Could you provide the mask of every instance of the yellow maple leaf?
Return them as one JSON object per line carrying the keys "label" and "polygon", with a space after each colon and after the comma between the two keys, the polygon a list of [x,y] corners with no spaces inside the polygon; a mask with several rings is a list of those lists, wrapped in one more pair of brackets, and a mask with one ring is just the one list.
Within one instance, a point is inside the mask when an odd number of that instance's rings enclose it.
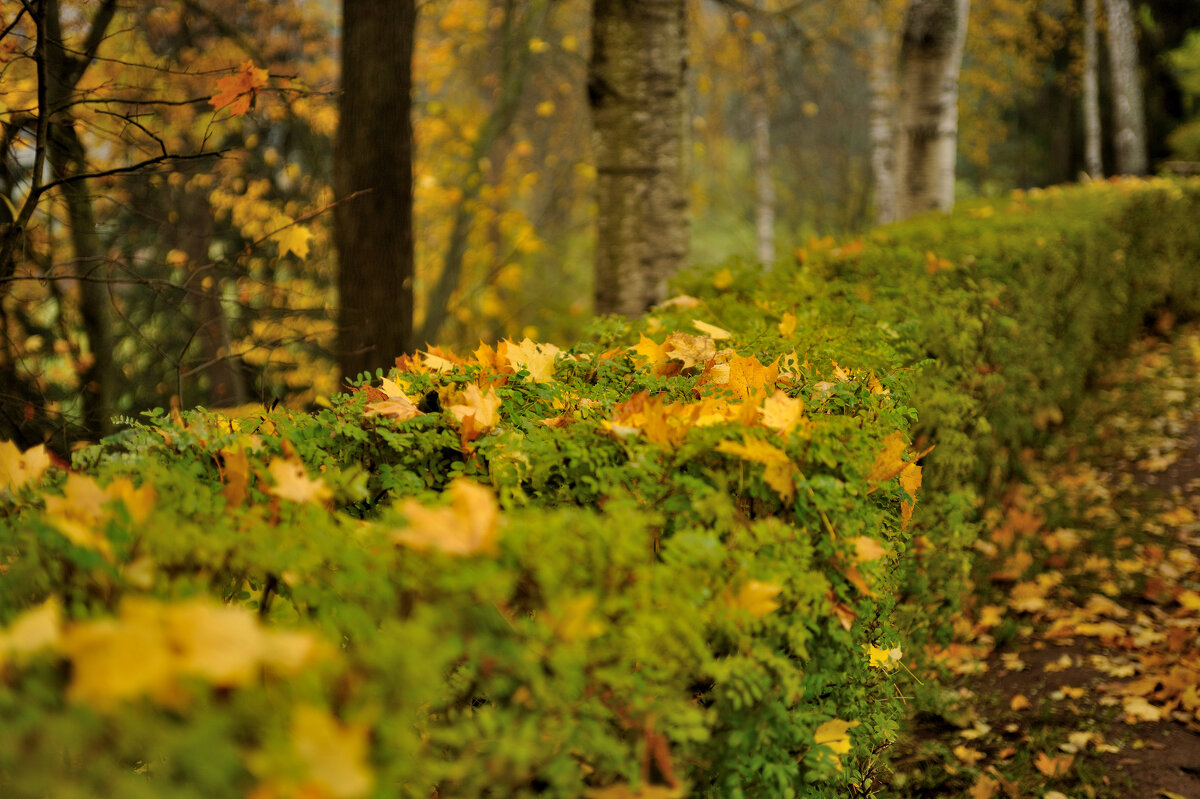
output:
{"label": "yellow maple leaf", "polygon": [[400,508],[409,521],[408,527],[393,531],[392,538],[397,543],[419,551],[432,550],[458,556],[481,554],[493,555],[498,552],[499,511],[495,497],[491,491],[472,481],[460,478],[451,482],[446,492],[452,499],[450,507],[429,508],[411,499],[403,502]]}
{"label": "yellow maple leaf", "polygon": [[97,551],[106,557],[111,557],[111,545],[105,534],[104,525],[107,515],[104,505],[110,498],[93,478],[71,472],[66,479],[63,497],[47,496],[45,500],[46,512],[49,521],[70,541],[80,547]]}
{"label": "yellow maple leaf", "polygon": [[782,586],[775,582],[755,580],[750,580],[743,584],[736,594],[726,597],[726,604],[732,609],[745,611],[757,619],[761,619],[778,609],[781,605],[775,599],[782,590]]}
{"label": "yellow maple leaf", "polygon": [[128,512],[131,519],[138,523],[144,522],[148,517],[155,503],[156,496],[153,486],[148,483],[139,488],[134,488],[132,481],[128,478],[123,477],[112,480],[105,489],[106,495],[111,498],[120,500]]}
{"label": "yellow maple leaf", "polygon": [[256,618],[240,608],[219,605],[203,600],[192,600],[164,607],[163,628],[175,660],[174,665],[180,674],[198,677],[218,686],[246,685],[256,680],[265,651],[266,637]]}
{"label": "yellow maple leaf", "polygon": [[528,372],[530,380],[534,382],[548,382],[553,381],[555,360],[560,351],[557,347],[551,344],[538,344],[526,337],[519,345],[511,342],[506,342],[505,357],[515,372],[523,369]]}
{"label": "yellow maple leaf", "polygon": [[273,240],[277,242],[280,256],[290,252],[294,253],[300,259],[306,258],[309,252],[309,241],[313,235],[310,229],[306,226],[298,224],[292,224],[270,236]]}
{"label": "yellow maple leaf", "polygon": [[471,384],[463,391],[461,403],[449,406],[449,411],[463,424],[467,418],[471,419],[476,430],[483,431],[496,427],[500,420],[498,410],[502,402],[500,397],[490,388],[485,394],[477,385]]}
{"label": "yellow maple leaf", "polygon": [[778,360],[764,367],[755,357],[732,354],[728,357],[729,375],[728,383],[735,397],[745,400],[751,400],[772,390],[779,375],[779,365]]}
{"label": "yellow maple leaf", "polygon": [[953,748],[952,752],[958,760],[968,766],[974,765],[985,757],[983,753],[976,749],[961,744]]}
{"label": "yellow maple leaf", "polygon": [[765,399],[760,410],[762,423],[767,427],[788,435],[800,425],[803,420],[804,402],[799,398],[790,397],[782,391],[776,391]]}
{"label": "yellow maple leaf", "polygon": [[784,500],[790,501],[795,496],[795,478],[801,473],[785,452],[760,439],[746,438],[742,443],[723,441],[717,446],[716,451],[735,455],[745,460],[760,463],[765,466],[764,479]]}
{"label": "yellow maple leaf", "polygon": [[640,334],[638,344],[630,348],[631,351],[646,359],[652,364],[662,361],[665,358],[663,345],[657,343],[643,334]]}
{"label": "yellow maple leaf", "polygon": [[794,313],[789,312],[785,312],[782,316],[778,326],[780,334],[783,338],[790,338],[795,331],[797,324],[797,319]]}
{"label": "yellow maple leaf", "polygon": [[878,647],[874,645],[865,645],[867,652],[870,666],[878,668],[887,671],[893,670],[901,660],[903,655],[902,650],[898,647],[894,647],[886,649]]}
{"label": "yellow maple leaf", "polygon": [[246,60],[241,66],[238,71],[232,75],[221,78],[217,81],[217,92],[208,102],[217,110],[228,107],[231,114],[236,116],[245,114],[249,109],[258,90],[268,85],[269,79],[267,70],[256,68],[251,60]]}
{"label": "yellow maple leaf", "polygon": [[398,384],[387,378],[382,378],[381,389],[387,398],[369,403],[364,408],[364,417],[368,418],[376,416],[395,419],[402,421],[412,418],[423,413],[412,401]]}
{"label": "yellow maple leaf", "polygon": [[122,606],[123,619],[103,619],[70,626],[64,632],[61,648],[72,664],[72,677],[67,696],[74,701],[81,701],[102,708],[110,707],[117,702],[147,695],[168,695],[175,679],[173,664],[161,624],[156,621],[154,608],[136,607],[134,600],[126,600]]}
{"label": "yellow maple leaf", "polygon": [[62,627],[61,606],[56,597],[51,597],[38,606],[23,612],[16,617],[5,631],[0,631],[0,667],[8,657],[22,661],[44,650],[56,648],[60,644]]}
{"label": "yellow maple leaf", "polygon": [[17,490],[27,483],[37,480],[52,464],[43,444],[29,449],[22,453],[12,441],[0,441],[0,489],[7,488]]}
{"label": "yellow maple leaf", "polygon": [[814,733],[814,743],[825,747],[830,751],[821,753],[824,758],[832,762],[840,773],[843,768],[840,756],[849,752],[851,745],[851,738],[849,730],[859,725],[858,721],[846,721],[835,719],[823,723],[817,727]]}
{"label": "yellow maple leaf", "polygon": [[292,745],[307,769],[307,782],[317,789],[316,795],[338,799],[356,799],[370,792],[375,785],[375,776],[368,763],[369,743],[369,730],[365,724],[346,724],[335,718],[325,709],[301,704],[293,710],[291,733]]}
{"label": "yellow maple leaf", "polygon": [[887,553],[886,548],[875,539],[867,536],[858,536],[853,541],[855,548],[855,560],[858,562],[868,562],[880,559]]}
{"label": "yellow maple leaf", "polygon": [[895,431],[884,438],[884,449],[877,454],[871,471],[868,477],[868,481],[874,484],[890,480],[902,471],[908,464],[902,456],[906,447],[906,442],[903,432]]}
{"label": "yellow maple leaf", "polygon": [[1156,722],[1161,720],[1164,714],[1162,709],[1153,705],[1143,696],[1125,696],[1123,700],[1124,721],[1128,724],[1134,724],[1140,722]]}
{"label": "yellow maple leaf", "polygon": [[313,479],[308,477],[305,466],[298,461],[273,458],[268,468],[276,484],[267,490],[273,496],[299,503],[309,502],[320,503],[331,498],[332,492],[321,478]]}
{"label": "yellow maple leaf", "polygon": [[731,333],[719,327],[697,320],[693,320],[693,326],[702,333],[716,341],[728,339],[732,337]]}
{"label": "yellow maple leaf", "polygon": [[663,345],[663,354],[670,359],[681,361],[683,369],[691,368],[712,361],[716,355],[715,341],[709,336],[695,336],[684,333],[677,332],[669,335]]}
{"label": "yellow maple leaf", "polygon": [[1052,757],[1043,752],[1039,752],[1034,761],[1034,765],[1037,770],[1047,777],[1053,778],[1065,775],[1070,768],[1074,761],[1074,755],[1065,755]]}

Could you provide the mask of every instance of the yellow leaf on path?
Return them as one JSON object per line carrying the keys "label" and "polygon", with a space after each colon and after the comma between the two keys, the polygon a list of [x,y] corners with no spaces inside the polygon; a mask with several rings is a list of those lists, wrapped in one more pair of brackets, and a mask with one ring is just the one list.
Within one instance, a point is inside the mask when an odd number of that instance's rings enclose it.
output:
{"label": "yellow leaf on path", "polygon": [[1031,705],[1029,699],[1022,694],[1015,694],[1010,701],[1010,709],[1013,711],[1018,711],[1029,708]]}
{"label": "yellow leaf on path", "polygon": [[702,333],[710,337],[715,341],[724,340],[731,338],[733,334],[723,329],[715,326],[698,320],[693,320],[693,326]]}
{"label": "yellow leaf on path", "polygon": [[1135,724],[1141,722],[1157,722],[1163,718],[1163,710],[1153,705],[1142,696],[1127,696],[1123,698],[1124,721],[1128,724]]}
{"label": "yellow leaf on path", "polygon": [[996,795],[1000,787],[999,781],[985,774],[981,774],[973,785],[970,790],[970,799],[993,799]]}
{"label": "yellow leaf on path", "polygon": [[973,766],[986,756],[978,750],[960,744],[953,748],[952,752],[958,760],[968,766]]}
{"label": "yellow leaf on path", "polygon": [[840,755],[850,752],[851,738],[849,730],[859,725],[858,721],[846,721],[835,719],[823,723],[816,728],[814,735],[814,743],[830,748],[831,753],[823,753],[825,757],[832,761],[838,771],[842,771]]}
{"label": "yellow leaf on path", "polygon": [[320,503],[332,498],[332,492],[322,479],[310,479],[303,463],[297,461],[273,458],[268,468],[276,484],[267,490],[271,495],[299,503],[309,502]]}
{"label": "yellow leaf on path", "polygon": [[1174,526],[1181,526],[1190,524],[1196,521],[1196,515],[1189,507],[1181,505],[1159,515],[1161,522]]}
{"label": "yellow leaf on path", "polygon": [[549,382],[553,380],[556,356],[561,352],[557,347],[551,344],[538,344],[526,337],[519,345],[511,342],[506,342],[505,357],[515,372],[524,369],[529,373],[529,379],[534,382]]}
{"label": "yellow leaf on path", "polygon": [[1074,755],[1065,755],[1052,757],[1043,752],[1039,752],[1034,760],[1034,765],[1036,769],[1046,777],[1053,778],[1065,775],[1070,768],[1074,761]]}
{"label": "yellow leaf on path", "polygon": [[302,705],[294,708],[291,729],[291,741],[295,750],[305,764],[309,783],[319,791],[316,795],[338,799],[356,799],[369,793],[374,787],[375,777],[368,763],[369,745],[369,730],[366,725],[342,723],[323,708]]}
{"label": "yellow leaf on path", "polygon": [[777,610],[781,605],[774,599],[782,590],[782,586],[777,583],[754,580],[750,580],[741,587],[736,595],[727,598],[727,604],[732,608],[746,611],[756,619],[760,619]]}
{"label": "yellow leaf on path", "polygon": [[408,519],[409,526],[392,532],[393,541],[419,551],[432,550],[458,556],[468,556],[478,554],[495,555],[498,551],[499,510],[495,497],[491,491],[472,481],[460,478],[451,482],[446,493],[451,496],[451,506],[430,508],[410,499],[402,503],[401,510]]}
{"label": "yellow leaf on path", "polygon": [[7,488],[14,490],[21,488],[24,484],[37,480],[52,464],[43,444],[29,449],[22,453],[12,441],[0,441],[0,489]]}
{"label": "yellow leaf on path", "polygon": [[765,465],[764,480],[786,501],[790,501],[795,496],[795,478],[800,475],[800,471],[785,452],[762,440],[753,438],[745,438],[742,443],[723,441],[715,449],[720,452],[736,455],[743,459]]}

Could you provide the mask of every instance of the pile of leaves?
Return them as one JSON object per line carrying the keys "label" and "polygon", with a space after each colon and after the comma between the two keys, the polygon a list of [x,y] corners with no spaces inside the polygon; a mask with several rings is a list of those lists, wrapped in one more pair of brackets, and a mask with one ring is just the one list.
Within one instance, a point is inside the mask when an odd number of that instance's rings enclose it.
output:
{"label": "pile of leaves", "polygon": [[816,242],[771,276],[733,264],[683,277],[679,295],[636,324],[599,319],[586,341],[564,349],[528,340],[481,346],[469,355],[430,347],[312,413],[152,411],[66,461],[0,444],[0,786],[6,796],[87,795],[413,796],[843,796],[877,789],[879,755],[894,739],[917,682],[910,670],[917,645],[952,640],[943,609],[960,604],[980,523],[979,498],[1020,463],[1018,454],[1077,404],[1108,350],[1159,306],[1188,314],[1200,293],[1184,274],[1200,249],[1193,227],[1200,185],[1147,181],[1076,189],[883,230],[870,242]]}

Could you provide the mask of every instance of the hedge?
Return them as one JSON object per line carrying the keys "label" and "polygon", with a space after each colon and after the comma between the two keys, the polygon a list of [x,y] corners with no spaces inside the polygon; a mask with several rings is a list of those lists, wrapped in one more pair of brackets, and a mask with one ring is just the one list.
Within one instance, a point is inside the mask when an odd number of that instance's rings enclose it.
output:
{"label": "hedge", "polygon": [[563,351],[528,341],[406,357],[316,410],[152,411],[65,462],[0,443],[0,794],[6,796],[493,797],[837,796],[872,788],[879,756],[896,736],[914,681],[908,668],[918,644],[944,634],[938,619],[960,590],[981,499],[1019,463],[1015,456],[1068,414],[1104,363],[1152,318],[1200,311],[1195,261],[1200,251],[1200,183],[1144,180],[1032,193],[879,230],[856,243],[815,242],[769,274],[738,263],[689,272],[676,283],[681,294],[640,321],[597,320],[588,339]]}

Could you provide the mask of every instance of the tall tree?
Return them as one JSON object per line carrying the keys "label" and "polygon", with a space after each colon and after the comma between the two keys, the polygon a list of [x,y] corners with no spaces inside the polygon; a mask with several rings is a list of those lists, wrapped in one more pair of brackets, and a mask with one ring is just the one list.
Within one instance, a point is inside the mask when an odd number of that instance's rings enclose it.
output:
{"label": "tall tree", "polygon": [[896,193],[894,109],[895,96],[895,62],[892,36],[886,23],[883,0],[868,0],[866,21],[869,53],[868,86],[870,95],[869,122],[876,221],[882,225],[897,219]]}
{"label": "tall tree", "polygon": [[1113,91],[1113,124],[1115,171],[1119,174],[1144,174],[1148,168],[1143,91],[1139,76],[1137,36],[1129,0],[1105,0],[1108,23],[1108,44]]}
{"label": "tall tree", "polygon": [[598,193],[598,235],[595,272],[596,312],[638,315],[664,297],[667,278],[682,265],[687,252],[688,233],[687,200],[684,178],[684,94],[686,67],[686,0],[593,0],[592,52],[589,64],[588,91],[593,117]]}
{"label": "tall tree", "polygon": [[1098,77],[1097,10],[1096,0],[1084,0],[1083,5],[1084,45],[1084,58],[1082,82],[1085,159],[1085,170],[1091,178],[1096,179],[1103,177],[1101,150],[1101,131],[1099,105]]}
{"label": "tall tree", "polygon": [[932,210],[948,211],[953,207],[958,113],[958,81],[966,35],[970,0],[911,0],[905,14],[899,68],[899,98],[896,159],[898,181],[897,208],[901,218]]}
{"label": "tall tree", "polygon": [[344,378],[390,365],[394,358],[413,349],[412,125],[411,120],[412,59],[416,13],[414,0],[343,0],[342,55],[342,91],[334,160],[334,190],[339,202],[335,209],[335,241],[339,263],[339,300],[338,337],[339,365]]}

